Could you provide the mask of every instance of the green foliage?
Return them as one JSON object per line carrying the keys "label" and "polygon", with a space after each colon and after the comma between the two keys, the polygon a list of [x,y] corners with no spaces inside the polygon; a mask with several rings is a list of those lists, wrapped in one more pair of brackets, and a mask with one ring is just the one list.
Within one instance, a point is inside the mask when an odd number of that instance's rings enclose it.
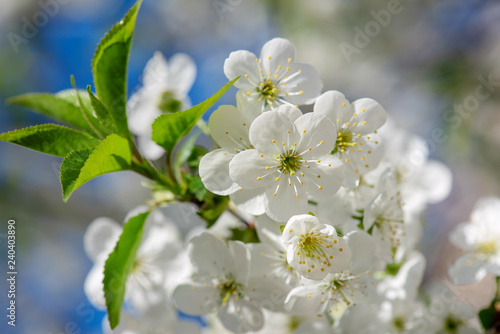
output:
{"label": "green foliage", "polygon": [[234,84],[239,77],[227,83],[227,84],[211,97],[197,105],[185,111],[174,113],[165,114],[157,118],[153,124],[153,133],[152,138],[156,143],[165,148],[167,152],[171,153],[179,140],[190,132],[204,113]]}
{"label": "green foliage", "polygon": [[73,150],[85,150],[92,149],[98,145],[100,141],[93,137],[83,132],[63,126],[54,124],[45,124],[12,131],[6,133],[0,134],[0,140],[12,143],[34,150],[47,154],[60,157],[64,157]]}
{"label": "green foliage", "polygon": [[[8,99],[6,103],[23,106],[32,110],[55,121],[67,124],[82,130],[93,136],[98,136],[97,134],[87,122],[81,110],[75,90],[69,89],[60,92],[54,95],[46,93],[31,93],[13,97]],[[90,100],[82,97],[82,102],[85,108],[91,109]]]}
{"label": "green foliage", "polygon": [[109,320],[111,328],[115,328],[119,323],[121,311],[125,293],[127,279],[134,267],[136,254],[140,244],[145,221],[150,213],[146,212],[133,217],[124,225],[122,233],[117,244],[105,263],[103,284],[104,286],[104,293]]}
{"label": "green foliage", "polygon": [[284,229],[286,225],[287,224],[280,224],[279,228],[280,228],[281,233],[283,233]]}
{"label": "green foliage", "polygon": [[245,243],[259,243],[260,241],[255,227],[251,227],[242,228],[240,227],[231,228],[230,230],[232,234],[229,240],[237,240],[241,241]]}
{"label": "green foliage", "polygon": [[79,187],[88,181],[98,176],[108,173],[130,169],[132,157],[129,141],[115,134],[107,136],[93,151],[78,151],[70,153],[64,160],[61,166],[61,182],[63,193],[63,200],[67,201],[73,192]]}
{"label": "green foliage", "polygon": [[106,136],[117,131],[110,112],[106,105],[103,104],[92,92],[89,85],[87,86],[87,90],[91,105],[95,112],[96,116],[104,128]]}
{"label": "green foliage", "polygon": [[493,327],[495,319],[496,313],[495,307],[493,302],[489,307],[482,309],[478,314],[481,323],[484,329],[489,329]]}
{"label": "green foliage", "polygon": [[178,150],[174,163],[174,173],[177,180],[181,182],[182,178],[181,171],[181,167],[187,162],[191,155],[195,146],[196,141],[199,136],[201,132],[198,131],[184,141]]}
{"label": "green foliage", "polygon": [[189,182],[188,186],[188,190],[193,194],[198,201],[204,201],[208,192],[203,183],[200,177],[193,177]]}
{"label": "green foliage", "polygon": [[92,64],[96,93],[98,97],[109,109],[118,134],[129,136],[126,111],[127,93],[127,74],[128,58],[136,19],[142,0],[139,0],[130,10],[121,21],[114,26],[102,39],[95,52]]}
{"label": "green foliage", "polygon": [[229,196],[222,196],[216,195],[207,191],[207,195],[206,195],[203,203],[199,207],[198,215],[202,218],[207,222],[207,229],[213,225],[226,209],[229,202]]}

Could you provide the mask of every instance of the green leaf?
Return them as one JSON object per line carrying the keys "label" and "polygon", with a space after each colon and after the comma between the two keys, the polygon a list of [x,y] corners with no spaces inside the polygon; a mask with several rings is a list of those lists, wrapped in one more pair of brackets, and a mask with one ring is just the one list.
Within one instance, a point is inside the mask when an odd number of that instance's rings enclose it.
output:
{"label": "green leaf", "polygon": [[92,64],[96,93],[98,97],[109,109],[118,133],[124,135],[129,135],[126,112],[127,92],[127,70],[129,53],[136,19],[142,0],[138,0],[120,22],[113,26],[100,42],[95,52]]}
{"label": "green leaf", "polygon": [[63,194],[63,200],[66,202],[75,190],[88,181],[98,176],[105,174],[129,169],[131,164],[132,156],[130,145],[128,140],[115,134],[112,134],[107,137],[92,151],[79,151],[70,153],[64,160],[61,166],[61,182]]}
{"label": "green leaf", "polygon": [[43,125],[38,125],[1,134],[0,135],[0,140],[12,143],[34,150],[47,154],[60,157],[64,157],[70,152],[74,150],[81,150],[92,149],[101,143],[99,140],[83,132],[63,126],[54,124],[45,124]]}
{"label": "green leaf", "polygon": [[116,132],[116,128],[113,122],[113,119],[111,113],[107,107],[107,106],[102,103],[92,92],[89,85],[87,88],[88,95],[90,99],[90,102],[95,113],[98,119],[103,126],[106,131],[107,136],[108,135]]}
{"label": "green leaf", "polygon": [[485,308],[481,310],[478,314],[479,318],[484,329],[491,329],[494,323],[496,312],[494,305],[494,303],[493,303],[487,308]]}
{"label": "green leaf", "polygon": [[229,201],[229,196],[221,196],[213,194],[208,192],[204,202],[199,209],[199,211],[197,214],[207,222],[207,228],[211,227],[217,220],[227,208]]}
{"label": "green leaf", "polygon": [[280,224],[279,227],[281,232],[283,233],[284,229],[286,225],[284,224]]}
{"label": "green leaf", "polygon": [[228,83],[216,93],[206,100],[195,106],[185,111],[175,113],[165,114],[158,117],[152,125],[153,129],[152,140],[164,148],[170,153],[179,140],[190,132],[200,118],[236,81],[239,77]]}
{"label": "green leaf", "polygon": [[[47,93],[36,93],[26,94],[9,98],[6,102],[9,104],[13,104],[22,106],[32,110],[55,121],[67,124],[82,130],[94,136],[98,135],[87,122],[82,113],[75,91],[71,89],[60,92],[54,95]],[[81,99],[84,106],[91,109],[89,97]]]}
{"label": "green leaf", "polygon": [[196,198],[200,202],[204,200],[208,192],[203,183],[200,177],[193,177],[189,182],[188,188],[189,190]]}
{"label": "green leaf", "polygon": [[180,147],[177,153],[174,163],[174,174],[177,180],[181,183],[182,177],[181,168],[183,164],[187,162],[192,153],[195,146],[196,141],[199,136],[201,132],[197,131],[184,141]]}
{"label": "green leaf", "polygon": [[146,212],[130,218],[123,228],[123,231],[113,251],[105,262],[103,283],[104,287],[104,292],[110,325],[113,330],[118,324],[120,319],[120,315],[124,298],[127,279],[134,266],[135,262],[136,253],[141,241],[144,224],[150,212]]}
{"label": "green leaf", "polygon": [[250,227],[252,228],[246,227],[245,228],[239,227],[235,227],[230,229],[231,233],[231,235],[228,240],[237,240],[241,241],[245,243],[259,243],[260,241],[255,227]]}

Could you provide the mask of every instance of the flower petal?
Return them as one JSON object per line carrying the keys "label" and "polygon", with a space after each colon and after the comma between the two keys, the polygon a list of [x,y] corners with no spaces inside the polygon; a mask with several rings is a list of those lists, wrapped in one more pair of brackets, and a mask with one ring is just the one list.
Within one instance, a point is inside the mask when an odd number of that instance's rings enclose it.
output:
{"label": "flower petal", "polygon": [[88,227],[84,236],[84,249],[91,260],[95,262],[99,258],[103,256],[107,256],[113,249],[122,231],[121,227],[115,220],[105,217],[101,217],[94,220]]}
{"label": "flower petal", "polygon": [[233,261],[227,247],[223,241],[210,233],[205,232],[198,236],[192,238],[188,248],[188,254],[195,271],[198,275],[208,275],[212,274],[225,276],[227,274],[233,272]]}
{"label": "flower petal", "polygon": [[292,123],[294,123],[297,119],[303,115],[299,108],[297,108],[293,106],[285,104],[280,106],[273,110],[280,112],[287,116]]}
{"label": "flower petal", "polygon": [[[229,164],[229,172],[231,179],[243,188],[248,189],[254,189],[268,186],[280,172],[275,168],[276,163],[275,159],[265,155],[261,156],[255,149],[251,149],[239,153],[233,158]],[[268,169],[265,167],[271,167]]]}
{"label": "flower petal", "polygon": [[476,258],[473,254],[469,253],[461,256],[449,267],[448,272],[449,276],[455,284],[470,284],[475,283],[481,280],[486,276],[487,272],[485,268],[485,263]]}
{"label": "flower petal", "polygon": [[376,242],[372,236],[363,231],[356,231],[349,233],[344,237],[351,251],[352,257],[352,261],[350,267],[350,271],[354,274],[358,274],[363,273],[373,268],[377,260],[377,256],[376,252],[377,248]]}
{"label": "flower petal", "polygon": [[228,241],[228,247],[229,253],[232,258],[233,266],[232,275],[237,282],[241,284],[246,284],[249,276],[250,266],[250,252],[243,242],[239,241]]}
{"label": "flower petal", "polygon": [[104,310],[106,309],[105,299],[103,289],[104,270],[104,266],[105,258],[100,261],[96,262],[87,275],[83,286],[85,294],[92,305],[99,309]]}
{"label": "flower petal", "polygon": [[266,43],[262,48],[260,56],[260,60],[262,64],[263,71],[267,73],[269,72],[273,74],[278,70],[278,66],[281,66],[283,68],[290,65],[291,62],[294,62],[295,58],[296,52],[294,45],[289,41],[283,38],[274,38]]}
{"label": "flower petal", "polygon": [[206,188],[213,193],[220,195],[227,195],[239,190],[239,185],[233,182],[229,174],[229,166],[230,162],[235,155],[235,154],[225,149],[218,149],[204,155],[200,161],[199,170],[199,174]]}
{"label": "flower petal", "polygon": [[291,289],[288,285],[284,284],[282,280],[274,278],[252,277],[249,281],[245,294],[251,298],[263,307],[273,312],[285,312],[284,306],[284,302]]}
{"label": "flower petal", "polygon": [[450,242],[455,246],[460,249],[467,250],[474,250],[478,241],[478,230],[473,224],[469,223],[461,223],[454,228],[450,234],[449,237]]}
{"label": "flower petal", "polygon": [[250,128],[250,140],[256,149],[261,153],[273,155],[279,155],[288,151],[293,143],[299,143],[299,137],[293,124],[285,114],[272,110],[264,113],[255,119]]}
{"label": "flower petal", "polygon": [[193,84],[196,77],[196,71],[197,73],[196,65],[194,61],[189,55],[182,53],[177,53],[172,56],[169,60],[169,64],[168,83],[169,87],[175,90],[178,95],[183,96],[187,95]]}
{"label": "flower petal", "polygon": [[357,100],[352,103],[352,107],[356,116],[353,117],[353,121],[357,122],[359,124],[356,128],[357,133],[365,134],[372,133],[379,128],[386,122],[387,116],[385,111],[380,104],[376,101],[372,99],[367,98],[363,98]]}
{"label": "flower petal", "polygon": [[341,161],[336,157],[332,155],[326,155],[318,160],[308,164],[310,167],[303,173],[308,176],[305,183],[307,188],[308,193],[314,197],[318,201],[328,200],[333,198],[340,188],[344,180],[345,168]]}
{"label": "flower petal", "polygon": [[320,96],[316,101],[314,107],[314,113],[323,115],[327,117],[336,124],[343,124],[350,121],[353,113],[349,102],[341,92],[335,91],[327,91]]}
{"label": "flower petal", "polygon": [[301,214],[307,211],[308,200],[306,190],[304,186],[297,182],[296,178],[290,178],[283,174],[278,181],[270,181],[278,184],[266,188],[266,193],[268,202],[268,206],[266,209],[266,213],[270,218],[279,222],[284,222],[294,215]]}
{"label": "flower petal", "polygon": [[308,113],[298,118],[294,123],[300,136],[300,140],[297,147],[298,152],[301,152],[304,159],[312,159],[321,157],[331,152],[335,146],[336,136],[336,127],[327,117],[313,113]]}
{"label": "flower petal", "polygon": [[[287,84],[286,85],[280,84],[283,92],[289,92],[288,97],[286,94],[283,98],[293,104],[298,105],[312,104],[320,95],[323,87],[323,83],[317,70],[312,65],[303,63],[290,64],[290,80],[285,79],[281,81]],[[297,75],[292,77],[293,74],[299,72]]]}
{"label": "flower petal", "polygon": [[212,138],[216,141],[219,146],[232,151],[235,150],[243,150],[247,148],[251,148],[249,137],[250,120],[245,116],[236,108],[234,106],[224,105],[219,107],[216,111],[214,111],[209,120],[209,126]]}
{"label": "flower petal", "polygon": [[252,215],[261,215],[265,213],[265,209],[267,205],[267,198],[263,189],[261,187],[256,189],[243,189],[240,191],[236,191],[230,195],[231,201],[235,204],[238,209],[248,213]]}
{"label": "flower petal", "polygon": [[188,283],[184,283],[177,286],[172,293],[172,297],[177,308],[184,313],[194,316],[200,316],[215,312],[218,307],[219,298],[219,293],[218,289],[214,289],[210,284],[206,285],[196,282],[192,282]]}
{"label": "flower petal", "polygon": [[243,50],[239,50],[231,53],[224,63],[224,73],[229,80],[232,80],[240,75],[240,79],[235,82],[235,86],[241,89],[245,89],[248,91],[252,90],[256,88],[253,83],[260,83],[261,81],[258,64],[256,61],[257,57],[251,52]]}
{"label": "flower petal", "polygon": [[323,312],[323,306],[327,304],[321,304],[322,298],[322,293],[323,287],[319,284],[312,284],[312,285],[296,287],[289,293],[285,301],[285,309],[291,314],[315,314],[313,313],[322,314]]}
{"label": "flower petal", "polygon": [[224,326],[229,330],[235,333],[246,333],[252,331],[258,331],[264,326],[264,316],[261,309],[255,305],[243,299],[235,300],[231,297],[230,300],[225,306],[220,307],[217,313],[219,319]]}
{"label": "flower petal", "polygon": [[156,51],[153,56],[146,65],[143,73],[143,77],[144,87],[148,88],[162,86],[166,86],[167,84],[169,73],[169,67],[167,62],[165,58],[161,52]]}

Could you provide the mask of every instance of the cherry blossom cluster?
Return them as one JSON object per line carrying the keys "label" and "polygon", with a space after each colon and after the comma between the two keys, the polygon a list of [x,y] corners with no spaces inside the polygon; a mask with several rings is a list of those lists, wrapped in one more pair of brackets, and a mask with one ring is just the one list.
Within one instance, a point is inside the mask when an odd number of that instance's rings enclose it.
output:
{"label": "cherry blossom cluster", "polygon": [[[333,90],[324,91],[320,76],[313,66],[296,61],[295,47],[287,39],[275,38],[264,45],[259,56],[247,51],[233,51],[225,61],[224,72],[229,80],[239,77],[235,84],[237,105],[223,105],[213,112],[208,122],[209,133],[217,146],[201,159],[198,172],[204,185],[211,193],[230,197],[229,208],[209,230],[191,203],[170,203],[156,208],[146,222],[146,228],[127,286],[127,307],[120,325],[111,332],[105,320],[103,326],[110,333],[434,333],[480,333],[475,312],[448,281],[422,284],[426,263],[418,248],[424,225],[423,216],[428,205],[442,201],[451,191],[451,172],[444,164],[431,159],[424,140],[396,126],[379,103],[369,97],[350,101],[340,92]],[[131,98],[129,104],[131,130],[139,136],[139,148],[144,156],[154,159],[164,153],[151,139],[151,122],[166,108],[174,112],[190,104],[187,96],[196,74],[194,62],[186,55],[173,56],[168,66],[164,57],[157,53],[145,69],[144,87]],[[459,225],[450,236],[452,243],[466,252],[448,269],[453,283],[467,284],[479,281],[489,274],[500,277],[500,198],[487,198],[478,202],[469,222]],[[91,224],[85,236],[85,249],[94,263],[85,283],[85,293],[96,307],[103,308],[102,268],[120,233],[121,225],[109,219],[99,218]],[[246,243],[235,239],[231,231],[237,226],[245,226],[244,231],[256,234],[256,239]],[[313,105],[312,112],[302,113],[302,105]]]}

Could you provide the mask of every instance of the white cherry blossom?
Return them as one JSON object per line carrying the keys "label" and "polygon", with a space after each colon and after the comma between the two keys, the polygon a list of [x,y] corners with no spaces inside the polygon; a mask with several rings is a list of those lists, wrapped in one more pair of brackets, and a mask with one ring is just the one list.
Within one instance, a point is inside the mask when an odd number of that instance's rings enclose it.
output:
{"label": "white cherry blossom", "polygon": [[469,284],[477,282],[483,279],[488,273],[500,277],[500,198],[496,197],[486,197],[479,200],[476,204],[472,212],[469,222],[458,225],[450,235],[450,241],[458,248],[466,252],[453,263],[448,272],[452,280],[457,284]]}
{"label": "white cherry blossom", "polygon": [[351,104],[342,93],[335,91],[327,91],[318,98],[314,106],[314,113],[327,116],[337,127],[336,135],[337,139],[333,152],[346,166],[346,172],[344,186],[352,188],[356,186],[360,176],[377,167],[383,156],[384,151],[381,143],[382,141],[376,131],[386,122],[386,113],[379,103],[369,98],[363,98],[355,101]]}
{"label": "white cherry blossom", "polygon": [[[136,255],[135,263],[127,281],[126,290],[126,297],[137,310],[146,310],[166,300],[167,295],[166,286],[169,276],[185,270],[178,270],[179,263],[175,260],[182,254],[178,231],[174,223],[163,215],[160,210],[154,210],[146,220],[142,239]],[[104,273],[104,265],[107,258],[115,246],[122,231],[122,226],[109,218],[98,218],[90,224],[84,237],[84,243],[87,254],[94,261],[94,265],[88,275],[84,283],[84,290],[91,303],[98,308],[104,309],[105,305],[102,281]],[[129,216],[133,216],[145,208],[140,207],[130,211]]]}
{"label": "white cherry blossom", "polygon": [[302,276],[315,280],[320,280],[326,277],[327,274],[338,273],[348,268],[351,260],[351,252],[345,240],[337,235],[335,228],[333,226],[321,223],[318,218],[309,214],[292,216],[284,228],[282,239],[287,247],[287,260],[291,267],[298,271]]}
{"label": "white cherry blossom", "polygon": [[170,58],[168,64],[161,52],[155,52],[154,56],[149,60],[144,70],[143,77],[143,87],[133,94],[130,98],[127,105],[129,130],[137,137],[139,151],[145,158],[154,160],[159,158],[165,153],[164,149],[152,141],[152,124],[157,117],[164,113],[181,111],[189,108],[191,104],[188,93],[192,86],[196,76],[196,66],[192,58],[186,54],[180,53],[175,54]]}
{"label": "white cherry blossom", "polygon": [[335,274],[328,274],[322,281],[303,280],[304,285],[292,289],[285,301],[285,309],[292,314],[313,314],[322,315],[326,312],[330,312],[331,309],[336,310],[340,308],[353,305],[360,301],[366,300],[373,283],[371,270],[376,259],[375,249],[376,245],[372,237],[364,232],[352,232],[345,236],[352,255],[352,259],[350,265],[347,269]]}
{"label": "white cherry blossom", "polygon": [[265,191],[266,197],[266,213],[274,220],[281,222],[287,221],[291,216],[307,212],[308,197],[310,196],[319,200],[325,200],[333,197],[338,190],[343,180],[344,167],[339,159],[329,154],[335,145],[335,138],[330,135],[335,132],[335,125],[325,117],[311,113],[298,117],[293,122],[280,110],[287,110],[288,106],[282,106],[275,110],[267,112],[258,117],[251,125],[249,135],[250,141],[254,148],[238,153],[231,161],[229,165],[230,178],[243,189],[261,189]]}
{"label": "white cherry blossom", "polygon": [[[270,305],[266,302],[271,292],[282,291],[282,287],[277,280],[267,280],[263,278],[249,278],[249,270],[250,252],[241,241],[229,241],[227,246],[222,240],[208,233],[204,233],[192,239],[188,248],[188,252],[194,271],[192,279],[177,286],[173,292],[173,299],[178,309],[187,314],[198,316],[216,313],[220,321],[228,330],[238,333],[244,333],[258,330],[264,326],[264,319],[262,307],[279,307],[279,305]],[[258,303],[262,301],[262,306]]]}
{"label": "white cherry blossom", "polygon": [[312,66],[308,64],[295,62],[295,48],[291,42],[282,38],[275,38],[264,44],[259,58],[249,51],[241,50],[232,52],[224,64],[224,72],[229,81],[239,76],[241,77],[234,85],[241,90],[238,94],[245,98],[253,111],[253,118],[257,117],[263,112],[284,104],[295,106],[313,103],[320,93],[323,85],[318,73]]}

